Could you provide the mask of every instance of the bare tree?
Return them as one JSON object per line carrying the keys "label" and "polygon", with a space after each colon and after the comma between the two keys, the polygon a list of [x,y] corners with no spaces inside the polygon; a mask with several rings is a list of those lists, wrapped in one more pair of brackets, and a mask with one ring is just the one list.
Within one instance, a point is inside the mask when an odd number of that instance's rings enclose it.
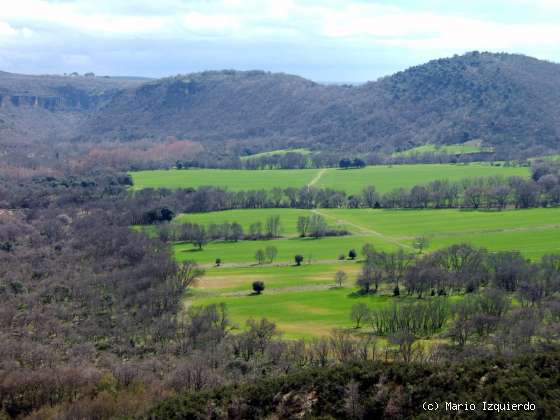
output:
{"label": "bare tree", "polygon": [[348,277],[347,273],[341,270],[340,270],[336,272],[335,277],[335,282],[340,289],[346,281]]}

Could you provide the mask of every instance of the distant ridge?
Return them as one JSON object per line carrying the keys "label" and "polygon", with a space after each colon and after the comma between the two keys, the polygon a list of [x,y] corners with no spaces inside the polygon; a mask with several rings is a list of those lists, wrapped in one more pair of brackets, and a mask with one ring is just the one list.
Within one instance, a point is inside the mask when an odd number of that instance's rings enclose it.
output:
{"label": "distant ridge", "polygon": [[[207,142],[247,142],[288,146],[301,145],[318,148],[350,148],[369,151],[387,151],[400,150],[428,143],[452,144],[480,138],[487,146],[560,149],[560,65],[520,55],[472,52],[461,56],[435,60],[375,81],[355,86],[316,83],[297,76],[259,71],[211,71],[152,80],[108,78],[20,76],[0,72],[0,140],[6,136],[48,138],[106,139],[118,141],[173,136]],[[17,96],[37,99],[13,100]]]}

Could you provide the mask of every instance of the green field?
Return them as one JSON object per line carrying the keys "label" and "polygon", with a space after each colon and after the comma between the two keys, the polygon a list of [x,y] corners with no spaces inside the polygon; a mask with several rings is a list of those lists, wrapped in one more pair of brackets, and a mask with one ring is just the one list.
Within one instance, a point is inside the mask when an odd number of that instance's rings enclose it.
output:
{"label": "green field", "polygon": [[[177,243],[172,246],[177,261],[195,260],[206,270],[206,274],[185,298],[185,306],[226,302],[231,319],[242,328],[246,319],[266,317],[277,323],[279,329],[289,338],[306,338],[327,334],[335,327],[350,327],[349,311],[353,304],[361,300],[373,306],[389,305],[393,300],[388,289],[376,296],[356,297],[354,284],[361,267],[360,260],[338,259],[341,254],[347,256],[350,249],[360,250],[365,243],[371,243],[380,250],[392,251],[401,247],[411,252],[413,239],[422,235],[429,239],[428,253],[446,246],[463,242],[486,248],[490,251],[518,250],[527,258],[536,259],[547,253],[560,253],[560,208],[496,211],[480,211],[449,209],[443,210],[323,209],[310,210],[294,209],[249,209],[178,215],[172,225],[189,222],[207,225],[214,223],[237,222],[247,231],[250,224],[261,221],[263,225],[269,216],[281,216],[282,238],[268,241],[210,242],[201,251],[189,243]],[[363,169],[341,170],[336,168],[295,170],[188,170],[144,171],[132,173],[135,189],[150,187],[181,188],[211,185],[236,190],[283,188],[311,185],[345,191],[350,194],[359,193],[366,185],[374,185],[382,193],[398,187],[408,188],[438,179],[459,180],[464,178],[496,175],[528,177],[529,169],[525,167],[506,167],[480,164],[370,166]],[[330,226],[351,231],[350,236],[315,239],[298,237],[296,228],[298,216],[323,215]],[[273,264],[257,265],[254,252],[273,245],[279,251]],[[339,269],[348,273],[348,280],[343,288],[334,288],[334,275]],[[251,296],[251,283],[257,280],[265,281],[266,288],[262,296]],[[298,253],[306,258],[302,266],[295,266],[294,257]],[[222,259],[222,266],[215,267],[216,258]],[[148,227],[147,232],[155,233],[156,227]]]}
{"label": "green field", "polygon": [[374,185],[378,192],[384,193],[397,188],[410,188],[416,185],[424,185],[435,180],[446,179],[450,181],[456,181],[466,178],[501,175],[505,177],[514,176],[520,176],[525,177],[529,176],[529,169],[524,167],[512,167],[492,166],[488,164],[477,163],[465,165],[457,164],[426,164],[382,166],[371,166],[361,169],[328,169],[315,185],[319,187],[326,187],[338,190],[343,190],[350,194],[359,193],[366,185]]}
{"label": "green field", "polygon": [[[423,210],[321,209],[314,211],[324,216],[331,224],[345,227],[354,234],[346,237],[313,239],[296,237],[265,241],[215,242],[209,244],[200,252],[190,244],[175,244],[174,250],[177,260],[194,259],[205,267],[206,274],[185,300],[187,306],[223,302],[227,303],[230,316],[241,327],[246,319],[265,317],[276,322],[288,338],[305,338],[327,334],[333,327],[350,327],[349,312],[356,299],[362,299],[373,305],[388,305],[393,299],[386,294],[359,298],[354,295],[354,284],[361,266],[360,261],[338,260],[338,256],[353,248],[359,251],[364,243],[373,243],[379,250],[394,250],[401,246],[412,253],[411,244],[414,237],[421,235],[429,237],[428,252],[450,245],[465,242],[484,247],[491,251],[518,250],[528,258],[537,259],[546,253],[560,253],[560,209],[538,209],[497,211]],[[280,215],[286,230],[293,233],[297,215],[310,212],[303,210],[279,209],[232,211],[180,216],[178,220],[188,220],[204,223],[235,220],[244,225],[253,220],[263,220],[270,215]],[[254,259],[255,251],[270,245],[278,248],[278,255],[273,264],[258,265]],[[334,288],[334,272],[344,270],[349,276],[345,288]],[[266,289],[262,296],[250,296],[251,285],[254,280],[265,281]],[[307,258],[301,266],[295,266],[293,258],[299,252]],[[215,258],[222,258],[222,267],[214,267]]]}
{"label": "green field", "polygon": [[291,187],[301,187],[307,185],[318,173],[318,169],[284,170],[236,170],[204,169],[192,169],[184,170],[170,169],[168,170],[155,170],[131,172],[134,185],[133,189],[152,188],[168,188],[172,189],[183,188],[196,188],[204,186],[226,187],[231,190],[246,190],[271,189],[277,187],[284,188]]}
{"label": "green field", "polygon": [[463,154],[470,154],[488,151],[492,151],[492,147],[483,147],[480,140],[474,140],[462,144],[444,145],[427,144],[403,151],[392,153],[393,157],[403,156],[408,157],[428,153],[433,153],[456,154],[456,155]]}
{"label": "green field", "polygon": [[276,170],[221,170],[217,169],[161,170],[131,172],[135,189],[150,188],[196,188],[202,186],[217,186],[234,190],[265,189],[295,187],[303,187],[311,183],[314,187],[330,188],[358,194],[365,186],[374,185],[380,193],[401,187],[409,188],[415,185],[426,184],[433,180],[446,179],[453,181],[471,177],[490,176],[529,176],[529,169],[525,167],[507,167],[478,163],[476,164],[428,164],[380,166],[369,166],[365,168],[344,170],[336,168],[320,169]]}
{"label": "green field", "polygon": [[[537,209],[497,211],[479,211],[448,209],[442,210],[385,210],[363,209],[320,209],[313,212],[323,215],[330,225],[352,231],[352,236],[322,238],[318,239],[291,237],[269,241],[211,242],[201,252],[191,244],[176,244],[173,249],[178,260],[194,259],[202,264],[211,264],[219,257],[225,264],[253,263],[255,251],[273,244],[278,250],[277,261],[285,263],[292,261],[295,254],[300,254],[315,261],[333,261],[353,248],[360,249],[364,243],[372,243],[380,249],[391,250],[401,247],[409,250],[414,237],[425,236],[431,241],[428,251],[456,243],[464,242],[487,248],[492,251],[518,250],[529,258],[537,258],[547,253],[560,252],[560,209]],[[296,235],[295,227],[298,215],[311,214],[306,210],[282,209],[260,209],[256,210],[240,210],[179,216],[178,220],[187,220],[203,223],[237,221],[244,225],[257,220],[263,221],[270,215],[280,215],[285,235]]]}
{"label": "green field", "polygon": [[245,160],[249,159],[265,157],[270,156],[283,155],[289,153],[297,153],[307,155],[311,154],[310,150],[303,148],[297,148],[295,149],[282,149],[253,154],[252,155],[242,156],[240,160]]}

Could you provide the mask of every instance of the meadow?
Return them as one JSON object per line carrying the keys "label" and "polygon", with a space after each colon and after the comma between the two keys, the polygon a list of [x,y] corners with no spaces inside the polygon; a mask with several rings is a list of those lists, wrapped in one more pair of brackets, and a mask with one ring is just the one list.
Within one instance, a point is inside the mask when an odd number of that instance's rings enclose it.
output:
{"label": "meadow", "polygon": [[[520,251],[527,259],[536,260],[548,253],[560,253],[560,212],[559,208],[495,211],[447,209],[433,210],[334,209],[249,209],[178,215],[171,224],[194,223],[205,225],[238,222],[246,231],[253,222],[265,222],[269,216],[281,216],[282,238],[272,240],[212,241],[199,250],[192,243],[174,243],[173,252],[177,261],[194,260],[207,271],[185,298],[185,306],[226,302],[231,319],[242,329],[247,319],[265,317],[274,321],[287,338],[309,338],[328,334],[334,328],[348,328],[352,326],[349,315],[352,306],[357,302],[365,302],[374,307],[389,305],[396,299],[412,299],[407,297],[393,298],[389,289],[372,296],[357,296],[354,284],[361,268],[360,251],[364,244],[371,243],[379,250],[392,251],[402,248],[409,252],[416,252],[412,247],[413,239],[421,235],[428,239],[427,253],[459,242],[487,248],[490,252],[512,250]],[[495,175],[528,177],[528,167],[509,167],[478,163],[474,164],[448,164],[370,166],[363,169],[343,170],[337,168],[294,170],[180,170],[144,171],[132,173],[135,189],[151,187],[182,188],[210,185],[236,190],[302,187],[310,184],[345,191],[350,194],[359,193],[365,185],[374,185],[381,194],[395,188],[408,188],[438,179],[459,180],[464,178]],[[352,235],[342,237],[300,238],[296,229],[298,217],[314,214],[321,214],[331,227],[348,230]],[[272,263],[258,264],[255,258],[256,251],[273,245],[279,252]],[[257,280],[264,281],[266,288],[261,296],[252,295],[251,284]],[[349,276],[343,287],[335,287],[334,275],[340,269]],[[296,266],[293,259],[297,253],[305,257],[301,266]],[[356,260],[347,259],[351,248],[359,252]],[[153,234],[156,228],[151,227],[147,230]],[[221,260],[221,266],[214,264],[217,259]]]}
{"label": "meadow", "polygon": [[491,147],[483,147],[480,140],[474,140],[462,144],[444,145],[425,144],[411,149],[393,153],[392,156],[396,157],[403,156],[407,157],[427,153],[460,154],[470,154],[488,151],[492,151]]}
{"label": "meadow", "polygon": [[359,193],[365,186],[374,185],[379,192],[386,192],[396,188],[409,188],[415,185],[422,185],[438,179],[446,179],[453,181],[468,178],[486,176],[529,176],[529,167],[519,167],[495,166],[485,163],[475,163],[471,164],[431,164],[367,166],[361,169],[344,169],[332,168],[320,169],[264,170],[196,169],[181,170],[173,169],[130,172],[134,184],[133,189],[152,188],[197,188],[203,186],[217,186],[236,191],[240,190],[303,187],[310,184],[320,188],[331,188],[352,194]]}
{"label": "meadow", "polygon": [[242,160],[253,159],[257,158],[275,156],[280,155],[284,155],[288,153],[296,153],[306,155],[312,154],[310,150],[303,148],[297,148],[295,149],[281,149],[270,151],[258,153],[250,155],[242,156],[240,159]]}
{"label": "meadow", "polygon": [[[225,302],[232,319],[242,327],[247,319],[265,317],[276,322],[287,338],[307,338],[328,334],[333,327],[351,327],[349,313],[353,304],[361,300],[371,305],[387,305],[391,303],[390,291],[374,296],[358,297],[354,285],[361,266],[360,260],[338,259],[340,254],[347,256],[349,249],[360,250],[365,243],[372,243],[377,249],[391,251],[401,247],[410,252],[415,252],[410,245],[416,236],[426,236],[429,241],[427,253],[449,245],[465,242],[494,251],[518,250],[526,257],[535,260],[548,253],[560,253],[560,209],[540,209],[493,211],[427,210],[321,209],[315,211],[324,216],[329,223],[347,228],[353,235],[344,237],[315,239],[294,237],[265,241],[211,242],[201,252],[190,244],[174,244],[176,260],[194,259],[205,267],[206,273],[186,299],[185,305],[200,305]],[[236,220],[242,224],[252,220],[264,220],[270,215],[279,215],[287,232],[295,233],[288,223],[295,223],[295,216],[303,210],[281,209],[262,209],[220,212],[180,216],[179,220],[195,220],[199,223]],[[278,250],[278,256],[272,264],[258,265],[254,258],[255,250],[274,245]],[[348,278],[344,288],[335,288],[334,275],[338,270],[346,271]],[[262,296],[251,295],[251,283],[257,280],[264,281],[266,288]],[[306,258],[301,266],[296,266],[292,257],[299,252]],[[222,259],[223,265],[217,268],[214,263],[216,258]]]}

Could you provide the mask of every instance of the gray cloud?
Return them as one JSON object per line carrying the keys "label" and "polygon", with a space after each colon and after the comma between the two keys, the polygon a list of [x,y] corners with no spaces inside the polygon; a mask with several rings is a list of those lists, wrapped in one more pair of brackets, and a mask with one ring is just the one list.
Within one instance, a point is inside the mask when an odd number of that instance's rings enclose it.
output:
{"label": "gray cloud", "polygon": [[[450,10],[446,2],[431,0],[432,8],[417,9],[411,1],[389,2],[380,0],[376,2],[331,0],[319,1],[273,0],[209,0],[205,1],[167,0],[138,0],[133,2],[124,0],[17,0],[0,9],[0,66],[2,70],[31,73],[95,72],[99,74],[159,76],[211,69],[233,68],[240,69],[261,69],[294,73],[320,81],[360,81],[369,80],[433,58],[476,49],[519,52],[553,60],[559,57],[560,33],[556,24],[531,18],[506,21],[492,18],[479,3],[480,14],[475,9],[476,1],[471,2],[469,8]],[[551,14],[560,11],[553,1],[537,0],[540,8],[549,8]],[[524,0],[512,0],[519,10],[530,7]]]}

